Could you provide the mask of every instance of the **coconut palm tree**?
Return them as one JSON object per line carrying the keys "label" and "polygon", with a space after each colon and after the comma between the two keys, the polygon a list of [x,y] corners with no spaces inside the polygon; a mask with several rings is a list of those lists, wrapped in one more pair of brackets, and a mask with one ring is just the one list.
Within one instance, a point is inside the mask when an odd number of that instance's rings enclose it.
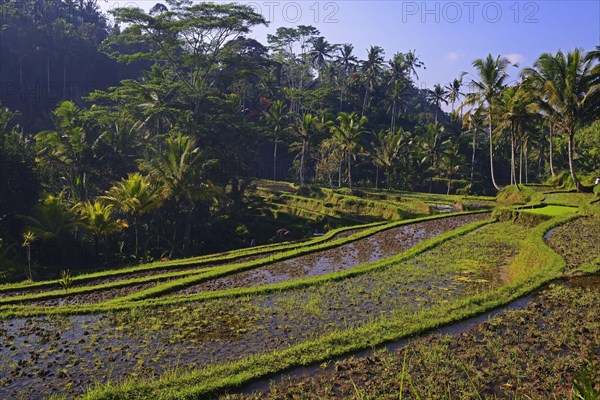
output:
{"label": "coconut palm tree", "polygon": [[378,46],[371,46],[368,51],[367,60],[363,62],[362,69],[364,75],[365,87],[365,92],[361,116],[365,116],[366,110],[370,100],[370,93],[375,87],[381,73],[384,61],[383,54],[384,56],[384,50]]}
{"label": "coconut palm tree", "polygon": [[94,150],[96,140],[89,131],[85,129],[83,119],[83,111],[70,101],[63,101],[53,114],[54,123],[57,129],[56,131],[42,131],[35,136],[37,152],[42,162],[53,165],[66,176],[62,177],[68,182],[68,189],[73,198],[84,201],[87,197],[86,181],[95,157]]}
{"label": "coconut palm tree", "polygon": [[418,81],[419,78],[417,72],[417,68],[421,68],[426,69],[425,65],[419,58],[416,54],[416,50],[412,50],[407,53],[403,53],[404,64],[404,68],[409,78],[414,75]]}
{"label": "coconut palm tree", "polygon": [[403,53],[396,53],[391,61],[389,61],[389,76],[387,86],[388,86],[388,90],[392,99],[391,110],[391,121],[390,125],[391,133],[395,133],[396,129],[396,120],[398,112],[398,103],[400,100],[401,96],[410,85],[410,78],[407,74],[405,56]]}
{"label": "coconut palm tree", "polygon": [[354,47],[352,44],[344,43],[339,49],[339,54],[337,57],[337,63],[341,65],[342,69],[346,75],[350,74],[350,73],[355,71],[358,64],[358,59],[353,53]]}
{"label": "coconut palm tree", "polygon": [[26,230],[32,232],[38,239],[60,242],[64,236],[73,230],[77,226],[74,216],[65,205],[62,196],[58,196],[48,195],[43,201],[34,208],[32,216],[23,216],[22,218],[26,223]]}
{"label": "coconut palm tree", "polygon": [[448,92],[438,83],[434,85],[433,90],[428,90],[427,95],[430,102],[434,107],[435,111],[434,112],[434,123],[438,123],[438,110],[442,104],[440,103],[448,104],[448,101],[446,99]]}
{"label": "coconut palm tree", "polygon": [[[498,99],[496,112],[498,117],[499,124],[495,127],[497,136],[501,136],[504,131],[508,131],[510,136],[511,150],[511,184],[517,184],[516,172],[515,151],[518,144],[523,148],[524,140],[517,144],[517,140],[523,138],[527,121],[533,117],[529,111],[532,101],[531,97],[523,85],[517,85],[517,86],[506,88]],[[518,182],[521,183],[521,178]]]}
{"label": "coconut palm tree", "polygon": [[139,173],[130,173],[127,177],[118,182],[114,182],[113,186],[101,198],[110,204],[118,208],[125,213],[131,215],[135,238],[134,254],[137,259],[139,246],[138,235],[138,220],[140,216],[150,211],[159,207],[163,200],[159,187],[153,183],[149,176],[145,176]]}
{"label": "coconut palm tree", "polygon": [[480,107],[486,107],[488,118],[490,166],[490,173],[493,186],[498,190],[500,189],[495,180],[493,161],[493,127],[494,103],[497,97],[505,87],[508,76],[507,70],[511,63],[507,58],[499,56],[495,58],[490,54],[484,59],[478,59],[473,62],[473,66],[476,70],[477,76],[472,79],[470,84],[476,91],[467,95],[461,107],[465,106]]}
{"label": "coconut palm tree", "polygon": [[472,188],[474,181],[474,170],[476,159],[476,152],[478,140],[478,133],[484,131],[485,127],[485,123],[482,108],[478,108],[468,111],[463,118],[463,128],[467,128],[464,134],[473,134],[472,145],[471,170],[470,171],[470,184]]}
{"label": "coconut palm tree", "polygon": [[96,254],[96,258],[99,259],[99,246],[100,240],[105,240],[107,236],[112,233],[127,227],[128,225],[126,221],[121,219],[116,219],[113,217],[114,205],[105,203],[102,199],[95,199],[97,200],[81,202],[75,205],[72,210],[79,215],[80,222],[83,226],[93,237]]}
{"label": "coconut palm tree", "polygon": [[327,61],[333,57],[333,53],[336,49],[338,45],[331,45],[324,37],[320,36],[311,39],[310,42],[312,46],[308,53],[313,67],[319,71],[319,75],[321,76],[321,71],[323,71],[327,65]]}
{"label": "coconut palm tree", "polygon": [[273,162],[273,180],[276,180],[277,164],[277,156],[278,142],[279,136],[282,132],[284,123],[287,116],[285,112],[285,103],[281,100],[274,100],[270,108],[263,113],[263,118],[271,127],[273,131],[273,135],[275,139],[274,145]]}
{"label": "coconut palm tree", "polygon": [[432,188],[432,181],[433,175],[439,176],[439,163],[442,155],[450,145],[450,142],[446,136],[444,127],[436,123],[430,123],[424,128],[418,126],[418,136],[421,150],[424,154],[421,161],[422,163],[429,162],[429,168],[431,172],[429,182],[429,191],[431,194]]}
{"label": "coconut palm tree", "polygon": [[392,132],[391,130],[381,131],[375,135],[375,141],[372,145],[373,149],[371,153],[371,157],[376,168],[376,178],[375,182],[376,188],[378,188],[379,178],[379,170],[382,170],[386,179],[388,190],[391,189],[391,181],[390,172],[399,157],[405,143],[406,134],[400,129],[398,132]]}
{"label": "coconut palm tree", "polygon": [[347,163],[349,188],[352,190],[351,160],[356,157],[356,153],[359,148],[359,141],[361,136],[364,132],[363,126],[367,123],[367,117],[359,117],[355,112],[349,113],[341,112],[336,119],[338,125],[331,125],[330,129],[334,137],[339,145]]}
{"label": "coconut palm tree", "polygon": [[[196,145],[195,139],[188,135],[176,133],[166,139],[164,152],[149,159],[140,160],[140,168],[148,173],[149,177],[154,180],[160,185],[164,198],[174,200],[179,212],[184,218],[184,229],[183,247],[186,253],[189,249],[191,235],[192,219],[197,200],[206,200],[212,197],[212,191],[208,185],[202,182],[201,175],[202,164],[200,158],[200,150]],[[169,259],[173,255],[177,241],[177,234],[178,224],[175,220],[173,227],[173,239]]]}
{"label": "coconut palm tree", "polygon": [[582,50],[576,48],[565,55],[561,50],[554,55],[547,53],[542,54],[534,64],[533,68],[528,68],[523,71],[523,75],[538,94],[540,109],[553,119],[557,128],[565,132],[568,142],[568,158],[570,174],[577,191],[581,191],[581,186],[575,170],[574,161],[574,136],[576,131],[591,119],[596,118],[599,107],[600,69],[593,66],[592,57],[587,57]]}
{"label": "coconut palm tree", "polygon": [[461,100],[459,99],[465,95],[461,90],[465,73],[463,72],[459,77],[454,79],[451,83],[447,84],[445,87],[447,94],[446,100],[452,104],[452,113],[456,112],[455,111],[455,103]]}
{"label": "coconut palm tree", "polygon": [[299,175],[300,185],[303,186],[306,182],[306,159],[308,156],[310,142],[317,131],[318,118],[311,114],[306,114],[303,116],[297,116],[294,124],[287,129],[299,141],[292,145],[292,148],[299,148],[300,164]]}
{"label": "coconut palm tree", "polygon": [[460,171],[461,166],[464,164],[464,156],[460,154],[458,145],[452,144],[451,143],[441,157],[441,167],[442,171],[446,177],[447,181],[447,195],[450,194],[453,175],[454,174]]}

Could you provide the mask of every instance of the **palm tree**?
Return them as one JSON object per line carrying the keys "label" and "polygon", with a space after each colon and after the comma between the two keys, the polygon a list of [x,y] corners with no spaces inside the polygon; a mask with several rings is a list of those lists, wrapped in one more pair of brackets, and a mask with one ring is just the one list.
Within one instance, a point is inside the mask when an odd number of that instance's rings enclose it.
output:
{"label": "palm tree", "polygon": [[367,122],[367,118],[363,116],[359,118],[355,112],[350,113],[340,112],[337,118],[338,125],[332,125],[330,128],[333,135],[337,142],[340,146],[342,153],[346,159],[347,163],[349,187],[351,191],[352,189],[351,160],[355,157],[355,154],[359,147],[359,140],[364,131],[363,127]]}
{"label": "palm tree", "polygon": [[455,103],[461,100],[459,99],[465,95],[461,90],[465,73],[462,73],[459,77],[454,79],[453,81],[445,86],[445,88],[447,91],[447,95],[446,100],[452,104],[452,113],[456,112],[455,111]]}
{"label": "palm tree", "polygon": [[377,83],[379,75],[380,75],[384,61],[383,55],[385,50],[378,46],[371,46],[368,51],[367,60],[363,62],[362,69],[365,81],[365,93],[361,116],[365,116],[366,111],[370,98],[369,99],[370,93],[375,87]]}
{"label": "palm tree", "polygon": [[99,247],[100,239],[104,240],[108,235],[112,233],[127,227],[128,223],[124,220],[113,218],[113,213],[114,205],[105,203],[101,198],[94,201],[87,201],[78,203],[73,207],[73,211],[79,215],[81,224],[93,237],[96,254],[96,258],[99,259]]}
{"label": "palm tree", "polygon": [[274,100],[270,108],[263,113],[263,117],[271,127],[273,130],[273,135],[275,139],[274,147],[273,160],[273,180],[276,180],[277,156],[278,138],[280,133],[282,132],[284,121],[286,117],[285,109],[285,105],[282,100]]}
{"label": "palm tree", "polygon": [[388,190],[391,189],[391,181],[390,172],[399,156],[403,146],[405,135],[401,128],[398,132],[386,131],[381,131],[375,135],[376,142],[372,143],[373,150],[371,154],[373,163],[376,167],[376,176],[375,185],[378,189],[379,177],[379,169],[383,170],[386,179]]}
{"label": "palm tree", "polygon": [[474,183],[474,170],[476,159],[476,151],[478,139],[478,133],[483,131],[485,123],[482,108],[477,108],[467,112],[463,118],[463,127],[466,127],[468,129],[463,134],[473,134],[472,147],[471,167],[470,174],[470,186],[472,187]]}
{"label": "palm tree", "polygon": [[478,59],[473,62],[473,66],[476,70],[478,76],[471,80],[471,85],[476,91],[467,95],[462,106],[469,105],[475,107],[480,107],[487,106],[489,137],[490,169],[491,178],[493,186],[498,190],[500,189],[495,180],[493,161],[493,107],[497,97],[504,88],[507,77],[508,77],[507,70],[511,63],[507,58],[499,56],[495,58],[489,53],[486,59]]}
{"label": "palm tree", "polygon": [[350,73],[355,71],[358,63],[358,58],[353,54],[354,45],[346,43],[339,47],[339,55],[337,58],[337,62],[341,65],[342,69],[347,76]]}
{"label": "palm tree", "polygon": [[326,67],[327,60],[332,58],[332,53],[337,47],[337,45],[331,45],[324,37],[320,36],[311,39],[310,42],[312,45],[312,49],[308,53],[309,56],[314,67],[319,71],[319,75],[321,75],[321,71]]}
{"label": "palm tree", "polygon": [[430,102],[434,107],[435,110],[434,123],[438,123],[438,110],[440,107],[442,102],[448,104],[446,97],[448,93],[439,83],[434,85],[434,90],[429,90],[427,94]]}
{"label": "palm tree", "polygon": [[581,185],[575,171],[574,160],[574,137],[576,130],[589,120],[595,118],[599,107],[598,96],[600,89],[599,67],[593,67],[592,58],[585,56],[583,50],[575,49],[565,55],[561,50],[554,55],[545,53],[540,56],[532,68],[524,69],[523,74],[538,94],[540,108],[554,120],[556,127],[566,133],[568,141],[568,157],[570,174],[577,191],[581,191]]}
{"label": "palm tree", "polygon": [[318,118],[309,113],[303,116],[297,116],[294,124],[288,129],[299,141],[292,148],[300,148],[300,167],[299,171],[300,185],[304,186],[306,182],[305,164],[309,149],[310,141],[316,132]]}
{"label": "palm tree", "polygon": [[[531,101],[529,95],[522,85],[506,88],[498,99],[496,112],[498,116],[499,122],[496,128],[496,133],[500,136],[502,132],[508,130],[510,135],[511,151],[511,185],[517,183],[516,174],[515,151],[517,144],[517,139],[522,138],[527,120],[532,117],[528,110]],[[523,149],[524,141],[520,141],[521,148]],[[521,183],[521,178],[518,182]]]}
{"label": "palm tree", "polygon": [[22,234],[22,238],[23,240],[21,246],[26,248],[26,254],[28,265],[28,277],[30,281],[33,281],[31,266],[31,246],[36,239],[36,237],[34,233],[30,231],[27,231]]}
{"label": "palm tree", "polygon": [[38,154],[43,161],[56,166],[57,170],[65,173],[65,178],[69,184],[69,189],[73,197],[80,200],[87,199],[87,191],[86,187],[87,175],[94,160],[94,146],[96,141],[84,127],[83,122],[83,112],[70,101],[63,101],[55,111],[53,115],[56,131],[45,131],[38,133],[35,137]]}
{"label": "palm tree", "polygon": [[460,154],[458,145],[450,145],[444,152],[441,157],[441,168],[445,175],[447,180],[447,195],[451,194],[450,193],[451,187],[453,174],[459,172],[461,167],[464,163],[464,156]]}
{"label": "palm tree", "polygon": [[446,150],[450,144],[450,141],[446,138],[444,127],[436,123],[430,123],[424,128],[418,127],[419,131],[419,136],[420,146],[425,155],[423,157],[421,161],[422,163],[429,161],[430,169],[429,190],[430,194],[432,190],[432,182],[433,174],[439,176],[439,163],[441,156]]}
{"label": "palm tree", "polygon": [[119,209],[123,212],[131,215],[135,238],[135,246],[134,254],[137,259],[139,246],[138,237],[138,218],[149,211],[159,207],[163,200],[160,192],[160,188],[153,184],[150,178],[139,173],[130,173],[127,177],[118,182],[114,182],[113,186],[106,192],[106,196],[102,196],[101,198]]}
{"label": "palm tree", "polygon": [[338,75],[338,85],[340,93],[339,100],[339,112],[341,112],[343,108],[344,93],[347,89],[348,81],[351,73],[355,72],[358,64],[358,58],[353,53],[353,45],[346,43],[337,49],[339,49],[339,54],[336,58],[337,63],[340,67],[341,71]]}
{"label": "palm tree", "polygon": [[418,79],[419,79],[417,72],[417,68],[421,68],[426,69],[423,62],[420,60],[416,54],[416,50],[412,50],[407,53],[403,53],[403,60],[404,68],[409,78],[413,75]]}
{"label": "palm tree", "polygon": [[[140,168],[148,173],[149,177],[157,182],[162,188],[164,199],[174,199],[180,213],[185,216],[184,241],[184,249],[187,253],[190,244],[192,219],[197,200],[205,200],[212,196],[211,191],[207,185],[202,183],[200,175],[201,171],[200,150],[196,145],[195,139],[190,136],[177,133],[166,139],[164,152],[155,156],[149,160],[140,160]],[[173,227],[173,237],[171,250],[169,255],[170,259],[175,251],[178,224],[175,220]]]}
{"label": "palm tree", "polygon": [[48,195],[43,201],[34,208],[32,216],[24,216],[21,218],[25,220],[27,231],[31,231],[36,237],[42,240],[46,240],[55,241],[59,243],[65,235],[72,231],[77,226],[74,216],[66,207],[61,196],[56,196]]}
{"label": "palm tree", "polygon": [[389,71],[388,90],[389,90],[392,98],[391,113],[391,121],[390,125],[391,133],[395,133],[396,127],[396,118],[398,113],[397,108],[397,104],[400,99],[401,95],[410,85],[410,80],[407,74],[404,54],[400,53],[396,53],[393,58],[389,63],[390,70]]}

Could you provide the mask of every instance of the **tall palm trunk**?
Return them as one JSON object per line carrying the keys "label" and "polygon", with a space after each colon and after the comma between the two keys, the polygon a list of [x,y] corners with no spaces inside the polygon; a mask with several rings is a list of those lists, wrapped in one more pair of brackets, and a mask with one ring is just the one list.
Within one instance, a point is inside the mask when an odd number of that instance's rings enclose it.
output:
{"label": "tall palm trunk", "polygon": [[473,185],[474,181],[474,168],[476,152],[477,134],[477,129],[475,129],[473,138],[472,149],[472,160],[471,164],[470,181],[471,186]]}
{"label": "tall palm trunk", "polygon": [[526,139],[524,142],[523,156],[524,158],[524,167],[525,183],[527,186],[528,182],[528,142]]}
{"label": "tall palm trunk", "polygon": [[277,158],[277,153],[278,139],[279,138],[275,137],[274,151],[273,162],[273,180],[276,181],[276,176]]}
{"label": "tall palm trunk", "polygon": [[369,94],[369,85],[367,85],[365,90],[365,94],[363,102],[361,117],[365,116],[367,106],[368,102]]}
{"label": "tall palm trunk", "polygon": [[522,184],[523,160],[523,143],[521,143],[519,154],[519,184]]}
{"label": "tall palm trunk", "polygon": [[574,129],[570,128],[568,132],[568,156],[570,173],[575,186],[577,192],[581,191],[580,183],[575,173],[573,160],[574,146],[574,141],[573,143],[574,135]]}
{"label": "tall palm trunk", "polygon": [[349,181],[349,188],[351,192],[352,190],[352,183],[351,164],[351,156],[350,152],[348,152],[347,157],[348,179]]}
{"label": "tall palm trunk", "polygon": [[553,162],[553,128],[552,124],[550,124],[549,135],[549,160],[551,176],[554,177],[556,176],[554,169]]}
{"label": "tall palm trunk", "polygon": [[378,189],[379,177],[379,168],[377,164],[376,166],[375,187],[377,189]]}
{"label": "tall palm trunk", "polygon": [[490,164],[490,170],[492,183],[496,190],[500,191],[500,187],[497,184],[495,180],[493,161],[493,148],[492,127],[493,129],[492,120],[492,107],[490,102],[489,119],[490,117],[489,124],[489,142]]}
{"label": "tall palm trunk", "polygon": [[515,131],[511,129],[510,136],[511,134],[511,185],[517,184],[516,183],[515,162],[515,149],[516,145],[515,144],[516,140],[514,132]]}
{"label": "tall palm trunk", "polygon": [[391,131],[392,135],[395,134],[396,124],[396,99],[394,98],[392,107],[391,126]]}
{"label": "tall palm trunk", "polygon": [[305,181],[304,167],[305,163],[305,155],[307,147],[307,141],[303,139],[301,155],[300,172],[300,185],[304,187]]}
{"label": "tall palm trunk", "polygon": [[184,237],[184,246],[185,252],[189,254],[190,250],[191,242],[191,229],[194,210],[195,207],[192,203],[186,214],[185,222]]}
{"label": "tall palm trunk", "polygon": [[138,239],[138,231],[137,220],[137,216],[133,216],[132,221],[134,230],[135,242],[134,254],[137,261],[139,244]]}

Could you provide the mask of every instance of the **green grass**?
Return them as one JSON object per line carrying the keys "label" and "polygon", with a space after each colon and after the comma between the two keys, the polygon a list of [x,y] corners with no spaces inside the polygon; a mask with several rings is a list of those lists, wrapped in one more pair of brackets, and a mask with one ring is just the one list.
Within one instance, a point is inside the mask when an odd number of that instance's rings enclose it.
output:
{"label": "green grass", "polygon": [[[491,222],[487,220],[473,223],[424,241],[397,256],[374,262],[361,265],[352,269],[336,272],[331,274],[305,278],[268,285],[248,288],[236,288],[227,290],[184,295],[153,299],[153,297],[212,278],[234,272],[231,267],[220,267],[211,272],[181,280],[174,281],[128,297],[102,303],[76,306],[45,307],[25,306],[5,306],[0,309],[0,319],[23,317],[30,317],[38,315],[72,315],[125,310],[142,306],[152,307],[217,299],[257,295],[314,286],[322,286],[329,282],[336,281],[363,274],[397,263],[421,253],[455,237],[460,236]],[[397,226],[419,222],[410,220],[386,225],[386,229]],[[418,221],[431,220],[448,216],[433,216],[420,219]],[[364,231],[356,235],[370,236],[369,232]],[[351,238],[340,239],[340,241]]]}
{"label": "green grass", "polygon": [[376,319],[363,325],[329,333],[315,339],[304,342],[286,349],[274,351],[267,354],[255,355],[242,360],[165,376],[156,380],[128,380],[119,384],[98,386],[81,398],[90,400],[109,399],[183,399],[204,398],[217,391],[235,387],[255,379],[275,373],[297,365],[306,365],[319,362],[360,349],[370,348],[385,342],[392,341],[474,315],[509,302],[538,287],[545,282],[559,276],[564,265],[564,261],[546,246],[540,236],[548,229],[567,220],[554,220],[539,226],[529,234],[521,246],[519,256],[535,248],[539,257],[527,256],[526,260],[517,258],[512,264],[517,266],[526,261],[531,268],[529,274],[508,284],[488,292],[473,294],[407,314],[393,314],[391,318]]}
{"label": "green grass", "polygon": [[578,209],[576,207],[564,206],[548,205],[550,206],[539,207],[541,208],[523,209],[519,211],[522,212],[539,215],[554,217],[572,214],[576,213]]}
{"label": "green grass", "polygon": [[[116,277],[132,273],[150,271],[158,269],[167,269],[171,267],[178,267],[193,266],[201,272],[205,272],[207,269],[199,270],[203,265],[231,262],[243,257],[267,254],[278,251],[287,251],[315,245],[327,241],[337,234],[350,230],[371,228],[383,225],[386,222],[377,222],[372,223],[340,228],[332,230],[320,237],[316,237],[309,240],[296,242],[289,242],[259,246],[250,248],[235,250],[227,252],[167,261],[160,261],[139,265],[90,273],[83,274],[73,277],[73,284],[75,285],[102,278]],[[59,287],[59,280],[49,280],[36,282],[25,281],[18,283],[0,285],[0,292],[20,291],[30,289],[37,289],[55,287]]]}

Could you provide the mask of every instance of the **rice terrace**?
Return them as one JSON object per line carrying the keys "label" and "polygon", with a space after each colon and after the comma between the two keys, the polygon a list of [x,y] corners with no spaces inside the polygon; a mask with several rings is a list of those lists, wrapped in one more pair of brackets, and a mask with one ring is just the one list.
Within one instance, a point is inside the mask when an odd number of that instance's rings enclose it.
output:
{"label": "rice terrace", "polygon": [[187,1],[145,2],[111,6],[94,0],[5,0],[0,5],[0,400],[309,399],[546,399],[600,400],[600,47],[593,35],[600,4],[582,1],[579,8],[563,2],[468,3],[482,9],[469,16],[480,20],[450,24],[447,4],[403,2],[282,3],[280,11],[264,4]]}

